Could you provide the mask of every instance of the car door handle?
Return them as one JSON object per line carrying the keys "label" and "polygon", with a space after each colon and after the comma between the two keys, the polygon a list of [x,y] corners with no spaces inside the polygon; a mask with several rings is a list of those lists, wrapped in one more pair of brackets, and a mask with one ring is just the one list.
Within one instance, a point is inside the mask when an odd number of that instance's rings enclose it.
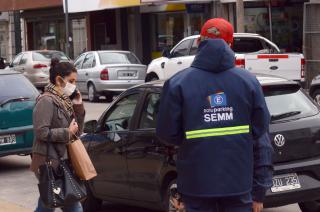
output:
{"label": "car door handle", "polygon": [[177,64],[180,65],[183,63],[180,61],[178,61]]}
{"label": "car door handle", "polygon": [[85,76],[88,76],[88,73],[85,73]]}

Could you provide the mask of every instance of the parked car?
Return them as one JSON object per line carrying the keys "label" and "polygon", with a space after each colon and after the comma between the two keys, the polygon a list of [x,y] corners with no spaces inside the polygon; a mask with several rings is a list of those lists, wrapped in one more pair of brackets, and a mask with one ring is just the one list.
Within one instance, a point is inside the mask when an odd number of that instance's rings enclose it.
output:
{"label": "parked car", "polygon": [[16,56],[10,64],[9,69],[17,71],[23,73],[32,83],[36,88],[42,89],[48,84],[49,80],[49,72],[51,60],[53,58],[57,58],[61,61],[71,61],[64,53],[60,51],[46,50],[38,50],[36,51],[32,51],[22,52]]}
{"label": "parked car", "polygon": [[[281,54],[279,49],[276,44],[273,43],[267,39],[257,34],[245,33],[234,33],[234,40],[233,49],[236,54],[236,65],[253,72],[278,76],[304,83],[304,67],[305,63],[304,56],[298,53],[289,53]],[[190,66],[194,59],[198,48],[198,41],[199,35],[196,35],[185,38],[176,45],[171,51],[167,50],[163,52],[163,57],[153,60],[148,67],[146,81],[147,82],[160,79],[168,79],[176,73]]]}
{"label": "parked car", "polygon": [[36,99],[39,94],[38,90],[20,73],[6,70],[2,70],[0,73],[0,156],[3,156],[15,154],[19,154],[26,155],[31,153],[33,142],[33,134],[32,115],[35,102]]}
{"label": "parked car", "polygon": [[[86,211],[96,211],[102,200],[106,200],[115,203],[125,204],[166,211],[170,211],[169,194],[168,190],[175,185],[177,175],[175,166],[176,154],[176,149],[166,145],[156,137],[155,132],[159,101],[164,81],[156,81],[134,87],[121,94],[102,115],[98,121],[93,120],[86,123],[84,130],[86,134],[82,138],[88,149],[89,154],[99,175],[88,183],[89,196],[84,205]],[[272,76],[258,75],[258,79],[263,87],[265,98],[272,117],[270,128],[270,137],[275,151],[274,158],[275,169],[272,188],[268,191],[265,206],[270,207],[280,206],[298,202],[303,212],[320,212],[320,117],[319,108],[296,82]]]}
{"label": "parked car", "polygon": [[76,60],[74,64],[78,71],[78,80],[77,84],[80,91],[85,94],[88,94],[89,101],[93,102],[98,100],[100,96],[105,96],[110,103],[113,99],[114,94],[120,93],[130,87],[143,83],[146,76],[146,66],[141,64],[139,60],[132,52],[126,51],[92,51],[81,54]]}
{"label": "parked car", "polygon": [[316,102],[320,105],[320,75],[319,75],[315,77],[314,78],[311,82],[309,90],[309,94],[314,100]]}

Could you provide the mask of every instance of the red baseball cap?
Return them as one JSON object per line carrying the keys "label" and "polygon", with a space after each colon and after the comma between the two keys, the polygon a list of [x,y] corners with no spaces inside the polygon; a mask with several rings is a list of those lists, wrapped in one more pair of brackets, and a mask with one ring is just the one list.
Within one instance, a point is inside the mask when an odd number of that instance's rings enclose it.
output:
{"label": "red baseball cap", "polygon": [[232,25],[231,24],[231,23],[224,19],[220,18],[212,18],[214,19],[209,19],[202,27],[200,35],[205,38],[220,38],[226,41],[227,43],[232,44],[233,42],[233,36],[234,30]]}

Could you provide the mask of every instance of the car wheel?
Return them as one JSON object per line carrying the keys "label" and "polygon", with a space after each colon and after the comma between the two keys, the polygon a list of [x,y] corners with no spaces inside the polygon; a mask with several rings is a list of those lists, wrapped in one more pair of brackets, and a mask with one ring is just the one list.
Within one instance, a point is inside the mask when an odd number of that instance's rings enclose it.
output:
{"label": "car wheel", "polygon": [[113,101],[113,94],[107,94],[106,96],[105,94],[106,101],[109,103]]}
{"label": "car wheel", "polygon": [[315,90],[312,94],[312,97],[316,103],[318,103],[320,106],[320,89]]}
{"label": "car wheel", "polygon": [[[173,198],[171,194],[171,191],[169,191],[173,188],[176,188],[177,186],[176,179],[175,179],[171,181],[170,182],[167,186],[166,188],[166,192],[164,192],[164,195],[166,196],[163,197],[164,201],[164,207],[166,212],[177,212],[176,208],[173,205],[170,200],[172,198]],[[180,212],[182,210],[178,211]]]}
{"label": "car wheel", "polygon": [[319,212],[320,210],[320,200],[316,200],[314,201],[307,202],[301,203],[299,203],[299,206],[302,212]]}
{"label": "car wheel", "polygon": [[103,201],[95,197],[94,196],[89,186],[87,185],[86,184],[87,192],[87,198],[82,202],[83,210],[85,212],[96,212],[100,210],[102,205],[102,203]]}
{"label": "car wheel", "polygon": [[88,86],[88,99],[90,102],[94,102],[98,101],[99,98],[96,92],[94,85],[90,83]]}
{"label": "car wheel", "polygon": [[147,75],[147,76],[145,81],[148,82],[159,80],[159,77],[155,74],[154,73]]}

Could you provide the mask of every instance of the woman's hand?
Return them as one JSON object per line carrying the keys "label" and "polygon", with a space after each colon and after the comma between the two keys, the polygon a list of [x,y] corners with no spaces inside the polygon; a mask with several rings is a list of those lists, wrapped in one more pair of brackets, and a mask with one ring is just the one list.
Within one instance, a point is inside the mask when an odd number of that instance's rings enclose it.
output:
{"label": "woman's hand", "polygon": [[78,132],[79,128],[78,130],[78,125],[76,121],[75,120],[74,118],[72,121],[73,122],[71,122],[69,127],[69,131],[71,135],[74,135]]}
{"label": "woman's hand", "polygon": [[72,100],[73,104],[82,104],[82,96],[79,90],[77,90],[77,93],[74,99]]}

